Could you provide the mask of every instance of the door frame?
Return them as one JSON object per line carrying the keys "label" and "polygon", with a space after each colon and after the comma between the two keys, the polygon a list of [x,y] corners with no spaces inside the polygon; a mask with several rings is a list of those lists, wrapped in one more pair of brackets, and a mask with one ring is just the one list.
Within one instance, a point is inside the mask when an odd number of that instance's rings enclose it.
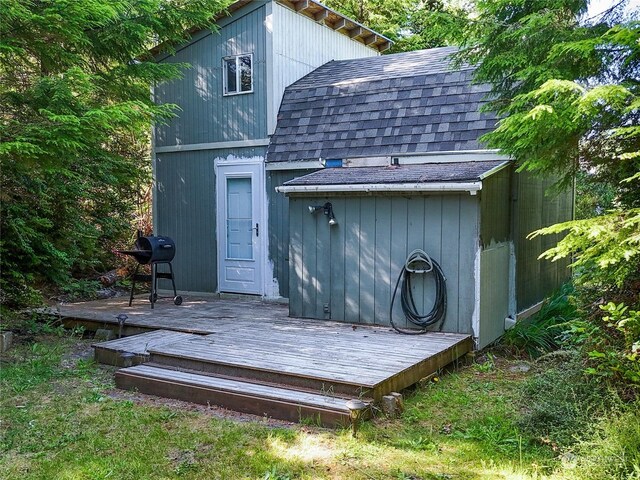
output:
{"label": "door frame", "polygon": [[215,158],[214,165],[216,180],[215,190],[216,198],[216,222],[217,264],[217,292],[221,293],[222,268],[226,253],[225,249],[226,241],[222,241],[226,231],[226,212],[220,207],[226,204],[226,187],[222,181],[226,177],[219,171],[225,167],[240,167],[245,166],[253,168],[257,166],[255,192],[253,193],[254,186],[252,183],[252,194],[257,195],[255,203],[257,207],[255,214],[259,224],[258,247],[260,251],[255,259],[259,271],[256,280],[257,292],[229,292],[234,293],[265,296],[266,267],[268,256],[268,229],[266,216],[267,212],[267,198],[266,193],[264,157],[230,157],[224,158]]}

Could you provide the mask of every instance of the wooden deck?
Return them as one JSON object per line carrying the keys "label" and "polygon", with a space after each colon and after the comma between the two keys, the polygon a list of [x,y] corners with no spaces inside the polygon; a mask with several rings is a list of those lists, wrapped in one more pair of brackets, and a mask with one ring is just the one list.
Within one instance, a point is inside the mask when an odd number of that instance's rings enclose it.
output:
{"label": "wooden deck", "polygon": [[390,392],[401,391],[457,359],[472,349],[472,339],[469,335],[436,333],[414,336],[400,335],[389,328],[287,317],[287,306],[258,300],[186,298],[182,307],[160,302],[152,312],[147,302],[139,302],[128,308],[125,300],[112,300],[60,306],[59,314],[68,325],[83,325],[90,328],[117,328],[116,314],[128,314],[124,334],[136,336],[95,344],[96,360],[117,365],[120,352],[134,352],[136,362],[145,364],[119,370],[115,375],[118,387],[202,403],[213,403],[246,412],[292,420],[318,415],[322,423],[332,425],[348,421],[348,412],[344,405],[347,399],[360,397],[375,403]]}

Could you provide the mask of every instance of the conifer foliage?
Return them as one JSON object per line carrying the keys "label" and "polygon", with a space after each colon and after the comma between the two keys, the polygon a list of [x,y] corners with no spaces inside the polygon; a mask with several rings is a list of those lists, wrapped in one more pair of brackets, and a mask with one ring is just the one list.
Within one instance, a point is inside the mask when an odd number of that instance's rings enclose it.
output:
{"label": "conifer foliage", "polygon": [[489,144],[511,155],[519,162],[520,168],[546,175],[556,175],[568,184],[576,173],[582,172],[587,183],[603,181],[613,186],[615,197],[611,206],[593,217],[544,228],[533,235],[567,233],[563,240],[543,255],[547,258],[575,256],[578,278],[603,287],[622,287],[633,283],[639,275],[640,257],[640,24],[636,12],[628,10],[624,1],[613,4],[610,9],[592,18],[587,18],[588,0],[482,0],[476,3],[477,18],[470,23],[464,58],[478,64],[477,79],[494,85],[491,107],[503,116],[498,128],[485,137]]}
{"label": "conifer foliage", "polygon": [[39,281],[64,283],[70,274],[101,268],[108,245],[130,229],[132,206],[142,185],[149,182],[148,139],[151,122],[164,120],[174,113],[173,105],[154,105],[150,97],[151,84],[178,77],[187,65],[172,63],[156,64],[147,50],[158,42],[168,49],[186,39],[193,28],[211,28],[214,18],[229,2],[220,0],[0,0],[0,120],[1,264],[2,274],[0,286],[4,302],[19,303],[28,286]]}

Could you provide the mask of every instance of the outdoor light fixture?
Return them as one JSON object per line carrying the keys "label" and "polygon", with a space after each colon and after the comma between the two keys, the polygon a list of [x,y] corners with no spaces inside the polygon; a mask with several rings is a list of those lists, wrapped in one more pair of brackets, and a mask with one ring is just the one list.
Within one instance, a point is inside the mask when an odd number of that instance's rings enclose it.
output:
{"label": "outdoor light fixture", "polygon": [[332,203],[327,202],[323,205],[310,205],[308,208],[311,214],[314,214],[319,211],[323,211],[324,215],[328,216],[329,220],[328,222],[330,226],[338,225],[333,212]]}
{"label": "outdoor light fixture", "polygon": [[358,427],[362,419],[364,413],[368,407],[366,403],[358,399],[353,399],[346,402],[346,407],[350,410],[350,415],[352,431],[353,436],[355,437],[357,433]]}

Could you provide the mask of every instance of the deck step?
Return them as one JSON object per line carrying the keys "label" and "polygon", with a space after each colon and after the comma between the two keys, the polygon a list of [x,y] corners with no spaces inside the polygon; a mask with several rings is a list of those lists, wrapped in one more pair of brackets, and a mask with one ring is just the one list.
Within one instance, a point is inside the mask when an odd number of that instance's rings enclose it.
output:
{"label": "deck step", "polygon": [[115,378],[118,389],[135,390],[143,393],[208,405],[216,405],[246,413],[295,422],[307,419],[321,425],[328,426],[349,425],[350,413],[346,405],[347,398],[297,390],[289,388],[250,382],[243,379],[231,379],[174,370],[146,364],[117,370]]}
{"label": "deck step", "polygon": [[158,366],[210,375],[230,377],[263,383],[284,385],[294,389],[304,389],[322,393],[328,392],[349,398],[370,397],[380,377],[373,374],[376,370],[376,365],[371,365],[365,371],[360,364],[352,367],[353,371],[359,370],[358,374],[354,374],[348,366],[337,365],[330,359],[325,359],[316,355],[306,356],[301,352],[295,351],[288,352],[248,343],[241,347],[222,344],[214,335],[194,337],[180,342],[157,346],[149,349],[150,362]]}
{"label": "deck step", "polygon": [[137,365],[149,361],[149,349],[177,342],[195,336],[194,334],[164,330],[158,330],[149,332],[113,340],[97,343],[92,345],[96,362],[104,364],[123,367],[123,362],[122,353],[133,353],[132,364]]}

